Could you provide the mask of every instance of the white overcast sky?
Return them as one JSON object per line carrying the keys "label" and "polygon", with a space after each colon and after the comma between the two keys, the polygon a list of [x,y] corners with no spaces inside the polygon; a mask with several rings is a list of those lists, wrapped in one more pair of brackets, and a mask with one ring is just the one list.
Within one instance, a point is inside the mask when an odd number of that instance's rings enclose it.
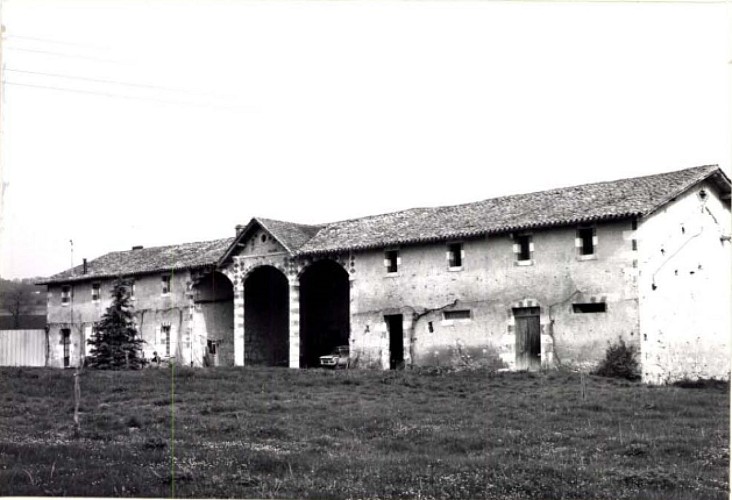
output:
{"label": "white overcast sky", "polygon": [[11,278],[50,275],[70,267],[70,238],[74,242],[74,264],[111,251],[233,236],[235,225],[255,215],[306,223],[324,222],[415,207],[469,202],[501,195],[673,170],[716,162],[729,172],[732,134],[730,6],[722,3],[641,3],[400,1],[269,1],[4,0],[3,179],[6,184],[0,254],[0,277]]}

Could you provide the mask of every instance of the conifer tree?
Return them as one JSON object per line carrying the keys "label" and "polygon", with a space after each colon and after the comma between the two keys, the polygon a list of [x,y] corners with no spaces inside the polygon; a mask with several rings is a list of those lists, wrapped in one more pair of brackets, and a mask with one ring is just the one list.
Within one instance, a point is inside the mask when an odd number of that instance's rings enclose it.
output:
{"label": "conifer tree", "polygon": [[143,341],[139,336],[134,323],[133,308],[130,297],[130,283],[120,278],[113,283],[111,295],[112,302],[98,324],[96,335],[86,342],[92,346],[88,361],[90,368],[107,369],[138,369],[143,367],[143,360],[141,351]]}

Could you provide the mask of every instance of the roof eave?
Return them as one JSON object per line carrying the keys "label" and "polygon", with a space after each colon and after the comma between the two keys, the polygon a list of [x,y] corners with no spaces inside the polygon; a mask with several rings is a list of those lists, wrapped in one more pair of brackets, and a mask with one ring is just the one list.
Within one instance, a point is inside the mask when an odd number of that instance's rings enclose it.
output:
{"label": "roof eave", "polygon": [[181,266],[171,266],[145,270],[135,271],[123,273],[102,273],[81,275],[59,278],[50,278],[34,282],[35,285],[50,285],[55,284],[78,283],[86,281],[91,281],[105,279],[123,278],[153,274],[164,272],[173,272],[183,270],[190,270],[216,266],[216,262],[210,262],[197,264]]}

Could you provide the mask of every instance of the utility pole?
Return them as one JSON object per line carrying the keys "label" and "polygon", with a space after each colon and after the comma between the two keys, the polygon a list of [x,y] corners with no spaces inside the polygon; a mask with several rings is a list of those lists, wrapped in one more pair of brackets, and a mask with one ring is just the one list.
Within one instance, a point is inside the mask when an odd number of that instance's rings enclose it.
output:
{"label": "utility pole", "polygon": [[4,124],[5,92],[5,82],[4,78],[5,70],[5,66],[3,56],[4,49],[5,27],[3,21],[3,0],[0,0],[0,249],[2,247],[4,228],[4,215],[5,195],[8,184],[5,180],[4,169],[4,162],[3,158],[5,153],[4,142]]}

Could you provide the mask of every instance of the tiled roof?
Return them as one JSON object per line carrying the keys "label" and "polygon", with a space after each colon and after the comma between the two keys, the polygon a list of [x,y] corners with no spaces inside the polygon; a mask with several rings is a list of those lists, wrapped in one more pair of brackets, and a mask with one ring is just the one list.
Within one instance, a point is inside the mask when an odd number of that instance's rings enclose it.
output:
{"label": "tiled roof", "polygon": [[717,166],[711,165],[660,174],[501,197],[461,205],[414,209],[338,222],[328,224],[295,253],[301,255],[383,247],[393,245],[461,238],[510,231],[646,215],[703,179],[717,173],[729,181]]}
{"label": "tiled roof", "polygon": [[111,252],[87,263],[87,273],[83,275],[83,264],[38,282],[37,284],[44,284],[79,281],[97,278],[106,278],[148,273],[158,271],[171,271],[215,264],[221,255],[235,238],[226,238],[217,240],[147,248],[135,250]]}
{"label": "tiled roof", "polygon": [[[398,212],[318,225],[306,225],[254,217],[239,235],[243,238],[248,231],[256,226],[263,226],[289,251],[297,256],[462,238],[527,229],[575,224],[603,220],[646,216],[702,180],[712,177],[725,194],[730,194],[730,180],[717,166],[711,165],[655,175],[597,183],[501,197],[461,205],[411,209]],[[82,265],[45,279],[37,284],[59,283],[198,267],[223,263],[236,249],[236,237],[217,240],[110,253],[89,262],[86,274],[82,274]]]}

